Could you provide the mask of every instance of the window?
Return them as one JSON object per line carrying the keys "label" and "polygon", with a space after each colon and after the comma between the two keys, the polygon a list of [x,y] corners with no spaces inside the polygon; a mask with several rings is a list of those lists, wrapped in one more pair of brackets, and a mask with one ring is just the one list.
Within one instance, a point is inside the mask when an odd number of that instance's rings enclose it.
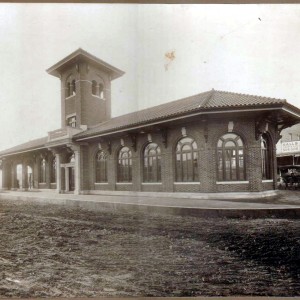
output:
{"label": "window", "polygon": [[55,183],[56,181],[56,166],[57,168],[56,163],[56,158],[54,157],[52,161],[51,172],[51,183]]}
{"label": "window", "polygon": [[92,82],[92,93],[93,95],[97,95],[97,83],[94,79]]}
{"label": "window", "polygon": [[69,82],[67,82],[66,97],[70,97],[71,95],[71,83]]}
{"label": "window", "polygon": [[176,159],[175,163],[176,167],[176,182],[192,182],[199,181],[198,170],[198,163],[197,144],[193,139],[188,137],[184,137],[177,143],[176,152]]}
{"label": "window", "polygon": [[102,99],[104,99],[104,87],[102,83],[100,83],[98,84],[94,79],[92,82],[92,94],[95,96],[97,96],[101,98]]}
{"label": "window", "polygon": [[66,83],[66,97],[69,97],[76,94],[76,83],[74,79],[72,81],[71,78],[69,78]]}
{"label": "window", "polygon": [[40,178],[39,182],[41,183],[45,183],[46,181],[46,163],[45,159],[42,159],[40,162],[40,176],[39,180]]}
{"label": "window", "polygon": [[124,147],[120,149],[118,157],[118,161],[117,180],[119,182],[131,182],[132,180],[132,155],[130,150],[128,147]]}
{"label": "window", "polygon": [[143,155],[144,162],[143,165],[143,178],[144,182],[161,182],[161,152],[159,146],[155,143],[150,143],[145,147]]}
{"label": "window", "polygon": [[75,80],[72,80],[71,87],[71,95],[75,95],[76,93],[76,85]]}
{"label": "window", "polygon": [[96,154],[96,182],[99,183],[103,182],[107,182],[107,156],[105,152],[101,150]]}
{"label": "window", "polygon": [[100,83],[99,86],[99,95],[101,99],[104,99],[104,89],[103,84]]}
{"label": "window", "polygon": [[220,138],[217,145],[218,169],[218,181],[232,181],[245,180],[245,171],[244,152],[244,148],[243,143],[240,137],[233,133],[227,133]]}
{"label": "window", "polygon": [[272,179],[271,163],[269,139],[268,139],[267,135],[263,134],[261,137],[261,150],[262,168],[262,178],[263,180]]}
{"label": "window", "polygon": [[71,116],[73,117],[69,117],[67,120],[67,126],[69,126],[75,128],[76,126],[76,116]]}

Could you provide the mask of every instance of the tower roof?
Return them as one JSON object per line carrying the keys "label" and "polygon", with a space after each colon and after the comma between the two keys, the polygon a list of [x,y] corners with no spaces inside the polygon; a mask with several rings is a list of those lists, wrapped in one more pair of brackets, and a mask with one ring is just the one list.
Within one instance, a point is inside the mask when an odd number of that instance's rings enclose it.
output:
{"label": "tower roof", "polygon": [[75,51],[46,70],[48,74],[58,77],[60,77],[60,74],[63,69],[67,66],[78,62],[84,60],[89,62],[97,66],[111,74],[111,78],[112,80],[117,78],[123,75],[125,72],[107,63],[91,54],[80,48]]}

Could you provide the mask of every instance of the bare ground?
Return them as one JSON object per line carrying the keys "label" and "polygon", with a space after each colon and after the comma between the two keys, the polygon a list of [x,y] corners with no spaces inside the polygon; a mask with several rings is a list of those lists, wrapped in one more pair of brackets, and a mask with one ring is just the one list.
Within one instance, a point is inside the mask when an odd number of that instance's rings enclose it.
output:
{"label": "bare ground", "polygon": [[277,219],[211,219],[161,215],[105,210],[101,212],[94,212],[54,205],[44,205],[35,203],[0,200],[0,298],[11,297],[71,297],[104,296],[235,296],[239,295],[266,296],[300,296],[300,231],[299,220]]}

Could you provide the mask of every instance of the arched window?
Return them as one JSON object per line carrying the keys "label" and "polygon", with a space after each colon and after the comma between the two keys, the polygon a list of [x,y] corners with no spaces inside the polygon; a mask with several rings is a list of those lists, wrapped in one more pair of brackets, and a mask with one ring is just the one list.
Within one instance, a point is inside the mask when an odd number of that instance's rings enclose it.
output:
{"label": "arched window", "polygon": [[103,182],[107,182],[107,155],[104,151],[100,150],[101,151],[98,151],[96,155],[96,159],[95,163],[96,163],[95,167],[96,173],[96,178],[95,178],[97,183]]}
{"label": "arched window", "polygon": [[93,95],[97,95],[97,83],[94,79],[92,82],[92,93]]}
{"label": "arched window", "polygon": [[218,159],[218,181],[232,181],[245,180],[246,177],[245,174],[244,147],[242,139],[237,135],[233,133],[227,133],[221,137],[218,141],[217,147]]}
{"label": "arched window", "polygon": [[161,182],[161,154],[160,147],[155,143],[150,143],[145,147],[143,155],[144,164],[143,165],[143,178],[144,182]]}
{"label": "arched window", "polygon": [[104,89],[103,84],[100,83],[99,86],[99,95],[101,99],[104,99]]}
{"label": "arched window", "polygon": [[263,180],[272,179],[271,162],[271,154],[270,150],[269,139],[267,135],[263,134],[261,137],[261,150],[262,168],[262,178]]}
{"label": "arched window", "polygon": [[71,89],[71,95],[75,95],[76,93],[76,85],[75,80],[72,80],[71,87],[72,91]]}
{"label": "arched window", "polygon": [[117,180],[119,182],[131,182],[132,180],[132,155],[131,151],[128,147],[124,147],[120,149],[118,157],[118,161]]}
{"label": "arched window", "polygon": [[56,158],[54,157],[52,161],[51,170],[51,183],[55,183],[56,181],[56,167],[57,169],[56,162]]}
{"label": "arched window", "polygon": [[67,82],[66,89],[66,97],[70,97],[72,93],[71,88],[71,83],[69,82]]}
{"label": "arched window", "polygon": [[198,163],[197,144],[192,138],[188,137],[184,137],[177,143],[176,152],[176,159],[175,163],[176,167],[176,182],[194,182],[199,181],[198,170]]}
{"label": "arched window", "polygon": [[40,162],[40,176],[39,180],[40,178],[39,182],[41,183],[45,183],[46,181],[46,160],[44,159],[43,158]]}

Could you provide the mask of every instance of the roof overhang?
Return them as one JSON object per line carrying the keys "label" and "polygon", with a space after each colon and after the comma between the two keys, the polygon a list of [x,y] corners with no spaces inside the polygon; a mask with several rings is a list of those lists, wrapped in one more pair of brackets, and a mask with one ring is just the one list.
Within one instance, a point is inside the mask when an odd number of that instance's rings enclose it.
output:
{"label": "roof overhang", "polygon": [[46,70],[48,74],[58,77],[60,77],[61,72],[67,67],[72,64],[75,64],[81,61],[87,61],[92,64],[93,64],[111,74],[111,78],[112,80],[117,78],[123,75],[125,72],[109,64],[80,48],[79,49],[69,55],[52,66]]}
{"label": "roof overhang", "polygon": [[77,138],[74,136],[74,141],[84,141],[116,134],[140,129],[150,126],[165,124],[179,120],[187,118],[191,118],[196,116],[213,115],[219,116],[220,114],[245,113],[266,112],[275,111],[280,113],[284,115],[283,121],[289,116],[289,122],[293,122],[295,124],[300,122],[300,110],[296,111],[292,110],[288,108],[286,109],[281,105],[277,105],[276,107],[272,106],[266,107],[255,107],[247,108],[243,107],[235,108],[218,109],[202,110],[197,112],[193,112],[188,114],[180,115],[163,119],[155,120],[151,120],[142,124],[121,127],[110,130],[104,131],[100,133],[95,133],[88,135],[88,131],[86,136]]}

